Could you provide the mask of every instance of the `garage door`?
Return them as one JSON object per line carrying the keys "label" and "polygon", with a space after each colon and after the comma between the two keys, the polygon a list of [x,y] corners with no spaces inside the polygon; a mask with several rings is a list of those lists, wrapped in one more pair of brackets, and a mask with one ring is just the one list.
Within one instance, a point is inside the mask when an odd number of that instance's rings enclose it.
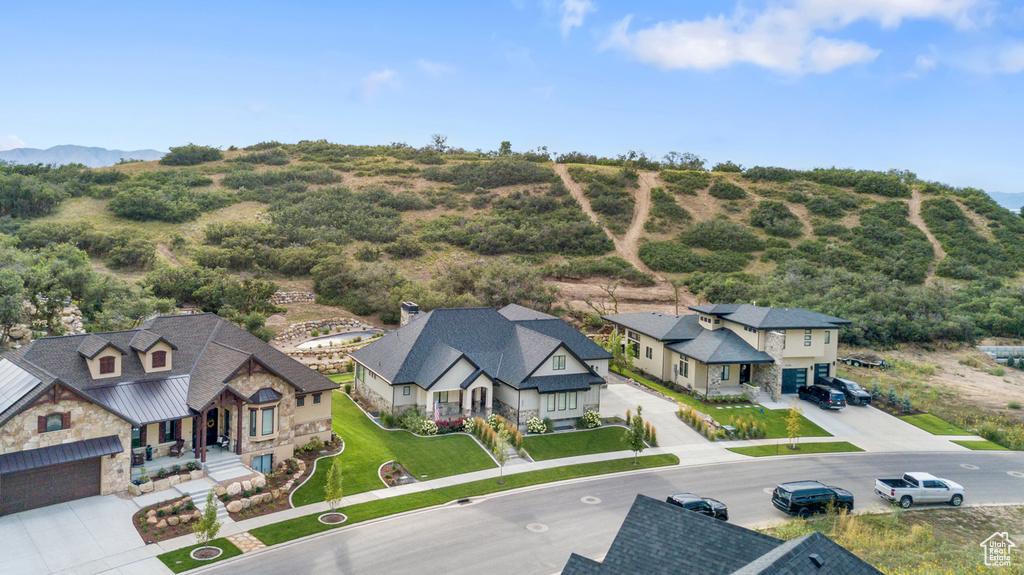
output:
{"label": "garage door", "polygon": [[783,369],[782,378],[782,388],[781,392],[785,394],[797,393],[797,387],[806,385],[807,381],[807,368],[801,368],[799,369]]}
{"label": "garage door", "polygon": [[100,458],[91,458],[82,460],[0,475],[0,516],[100,494]]}

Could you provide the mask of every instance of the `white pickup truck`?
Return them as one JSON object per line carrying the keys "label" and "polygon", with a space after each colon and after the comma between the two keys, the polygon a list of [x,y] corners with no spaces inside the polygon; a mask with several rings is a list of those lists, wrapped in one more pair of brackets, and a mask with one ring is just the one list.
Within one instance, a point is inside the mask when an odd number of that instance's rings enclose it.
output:
{"label": "white pickup truck", "polygon": [[938,478],[930,474],[922,472],[906,472],[902,478],[892,479],[876,479],[874,490],[883,498],[893,503],[897,503],[903,508],[908,508],[914,503],[937,502],[947,503],[953,506],[960,506],[964,497],[964,488],[960,485],[947,479]]}

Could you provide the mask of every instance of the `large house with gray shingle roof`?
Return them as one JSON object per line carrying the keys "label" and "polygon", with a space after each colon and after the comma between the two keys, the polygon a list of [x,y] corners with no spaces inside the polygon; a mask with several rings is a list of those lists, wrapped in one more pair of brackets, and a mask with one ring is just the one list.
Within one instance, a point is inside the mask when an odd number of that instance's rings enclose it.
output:
{"label": "large house with gray shingle roof", "polygon": [[572,553],[561,575],[667,575],[686,574],[721,575],[881,575],[879,571],[821,533],[815,532],[785,541],[638,494],[608,551],[600,562]]}
{"label": "large house with gray shingle roof", "polygon": [[228,321],[212,314],[155,317],[132,330],[42,338],[0,357],[0,515],[87,496],[124,491],[129,485],[132,464],[141,465],[142,453],[148,445],[156,457],[172,450],[190,451],[203,463],[211,446],[238,457],[243,464],[265,473],[315,436],[327,441],[331,434],[331,392],[337,385]]}
{"label": "large house with gray shingle roof", "polygon": [[602,317],[613,324],[624,336],[623,343],[633,358],[634,367],[660,379],[710,396],[744,394],[744,386],[754,386],[766,392],[776,401],[783,394],[795,393],[798,386],[813,382],[815,375],[835,376],[839,327],[849,324],[847,320],[799,308],[770,308],[744,304],[708,304],[690,307],[694,314],[674,315],[655,312],[607,315]]}
{"label": "large house with gray shingle roof", "polygon": [[612,355],[559,318],[513,304],[498,311],[490,308],[438,309],[414,316],[407,324],[353,353],[352,357],[356,364],[355,390],[379,410],[397,415],[412,407],[441,419],[474,414],[489,415],[493,411],[522,426],[532,416],[560,421],[575,420],[588,410],[599,410],[601,389]]}

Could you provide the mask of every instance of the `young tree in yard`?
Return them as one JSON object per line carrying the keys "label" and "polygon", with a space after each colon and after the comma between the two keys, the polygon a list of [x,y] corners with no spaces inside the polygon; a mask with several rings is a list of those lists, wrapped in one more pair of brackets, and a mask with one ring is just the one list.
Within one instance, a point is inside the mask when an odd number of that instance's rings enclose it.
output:
{"label": "young tree in yard", "polygon": [[612,365],[627,370],[632,370],[632,362],[633,356],[624,345],[624,333],[613,333],[604,338],[603,343],[604,349],[613,355]]}
{"label": "young tree in yard", "polygon": [[636,414],[631,416],[627,413],[629,427],[625,432],[623,436],[623,440],[630,450],[634,451],[634,465],[638,465],[638,455],[647,447],[645,440],[646,428],[641,414],[642,410],[642,406],[638,406]]}
{"label": "young tree in yard", "polygon": [[325,501],[331,508],[332,513],[336,513],[337,507],[341,502],[343,495],[343,477],[340,460],[340,457],[335,457],[331,466],[329,469],[324,489]]}
{"label": "young tree in yard", "polygon": [[222,523],[217,518],[217,507],[218,503],[213,489],[207,493],[206,506],[198,520],[192,525],[192,529],[200,545],[205,545],[215,538],[219,532]]}
{"label": "young tree in yard", "polygon": [[788,415],[786,416],[787,426],[787,431],[790,442],[791,449],[797,449],[797,442],[799,438],[801,423],[802,410],[797,404],[796,400],[794,399],[792,407],[788,411]]}
{"label": "young tree in yard", "polygon": [[682,289],[686,286],[685,282],[681,279],[677,278],[672,278],[669,282],[673,290],[673,296],[675,308],[675,315],[679,315],[679,306]]}
{"label": "young tree in yard", "polygon": [[509,460],[508,451],[509,445],[508,441],[510,436],[504,426],[498,426],[496,433],[496,437],[492,447],[492,454],[499,465],[499,480],[498,484],[504,484],[503,477],[503,466]]}

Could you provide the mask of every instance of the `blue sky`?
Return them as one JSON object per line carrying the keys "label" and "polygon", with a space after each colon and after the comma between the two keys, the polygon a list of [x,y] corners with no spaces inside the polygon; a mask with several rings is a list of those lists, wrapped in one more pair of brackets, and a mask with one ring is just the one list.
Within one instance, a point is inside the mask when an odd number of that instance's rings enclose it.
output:
{"label": "blue sky", "polygon": [[520,0],[511,2],[381,3],[302,2],[4,3],[0,37],[5,53],[0,101],[0,149],[75,144],[124,149],[165,148],[190,142],[220,146],[322,138],[341,143],[428,143],[431,133],[445,133],[451,146],[490,150],[509,139],[517,151],[546,145],[550,150],[615,155],[633,149],[658,157],[669,151],[692,152],[710,160],[802,168],[832,165],[870,169],[909,168],[924,178],[1006,192],[1024,192],[1024,6],[1009,0],[825,0],[626,2],[595,0]]}

